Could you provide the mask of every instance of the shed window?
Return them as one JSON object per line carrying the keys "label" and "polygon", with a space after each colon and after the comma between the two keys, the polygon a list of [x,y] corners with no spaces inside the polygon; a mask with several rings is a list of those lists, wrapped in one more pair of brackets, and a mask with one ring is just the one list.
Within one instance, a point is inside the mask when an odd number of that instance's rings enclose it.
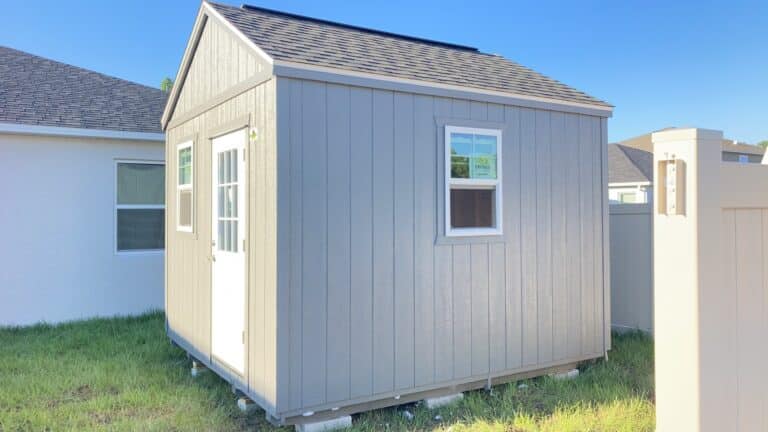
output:
{"label": "shed window", "polygon": [[446,126],[445,134],[446,150],[446,236],[497,235],[502,233],[501,220],[501,180],[502,176],[501,163],[502,135],[500,130]]}
{"label": "shed window", "polygon": [[117,252],[134,251],[155,251],[164,249],[164,227],[165,199],[164,190],[165,168],[162,162],[124,162],[117,162],[116,177],[116,248]]}
{"label": "shed window", "polygon": [[193,151],[193,144],[191,141],[182,143],[177,146],[178,181],[177,182],[177,229],[180,231],[193,232],[194,210],[193,178],[194,174]]}

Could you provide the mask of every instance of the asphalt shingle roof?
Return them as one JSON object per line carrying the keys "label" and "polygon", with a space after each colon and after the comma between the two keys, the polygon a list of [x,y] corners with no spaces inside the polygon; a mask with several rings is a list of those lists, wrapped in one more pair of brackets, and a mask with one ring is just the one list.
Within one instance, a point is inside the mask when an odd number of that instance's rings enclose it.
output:
{"label": "asphalt shingle roof", "polygon": [[6,47],[0,46],[0,123],[113,130],[123,131],[161,133],[160,120],[167,96],[160,90],[44,58]]}
{"label": "asphalt shingle roof", "polygon": [[651,182],[653,175],[652,169],[653,165],[653,153],[619,144],[609,144],[608,149],[608,161],[609,183]]}
{"label": "asphalt shingle roof", "polygon": [[240,7],[211,3],[214,8],[255,44],[275,60],[292,62],[436,83],[572,102],[605,107],[611,105],[500,56],[478,52],[475,49],[391,34],[244,5]]}

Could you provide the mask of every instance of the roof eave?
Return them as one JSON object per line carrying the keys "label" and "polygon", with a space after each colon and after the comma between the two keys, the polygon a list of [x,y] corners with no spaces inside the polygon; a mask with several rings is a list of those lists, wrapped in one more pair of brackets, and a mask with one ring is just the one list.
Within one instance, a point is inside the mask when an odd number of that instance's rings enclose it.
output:
{"label": "roof eave", "polygon": [[363,83],[392,83],[392,87],[403,88],[428,88],[450,92],[460,92],[473,95],[480,95],[501,100],[506,100],[508,104],[536,107],[540,105],[567,108],[566,110],[604,117],[611,117],[613,112],[613,106],[606,104],[593,104],[542,97],[463,86],[396,77],[386,75],[355,71],[338,68],[305,64],[280,60],[273,60],[273,73],[277,76],[318,80],[352,84],[363,85]]}

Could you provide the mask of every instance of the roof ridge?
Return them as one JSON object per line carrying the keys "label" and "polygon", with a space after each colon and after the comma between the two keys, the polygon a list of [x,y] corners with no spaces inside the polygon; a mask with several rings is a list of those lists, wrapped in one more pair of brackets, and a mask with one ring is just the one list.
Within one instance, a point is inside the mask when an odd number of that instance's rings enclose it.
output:
{"label": "roof ridge", "polygon": [[282,11],[256,6],[244,3],[240,7],[245,10],[260,12],[296,19],[348,29],[373,34],[396,38],[410,41],[460,50],[481,53],[478,48],[454,43],[441,41],[397,33],[335,21]]}
{"label": "roof ridge", "polygon": [[82,71],[89,74],[96,75],[114,80],[118,80],[128,84],[139,86],[148,89],[163,93],[161,89],[143,84],[123,78],[110,75],[61,61],[52,59],[4,45],[0,45],[0,49],[5,49],[48,62],[55,63],[68,67]]}

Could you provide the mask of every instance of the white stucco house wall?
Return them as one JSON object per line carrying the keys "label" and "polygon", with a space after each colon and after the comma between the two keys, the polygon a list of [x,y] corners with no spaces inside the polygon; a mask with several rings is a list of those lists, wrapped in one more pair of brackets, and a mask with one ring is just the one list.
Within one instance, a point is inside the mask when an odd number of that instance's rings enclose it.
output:
{"label": "white stucco house wall", "polygon": [[166,95],[158,90],[0,46],[0,203],[0,326],[30,324],[43,321],[54,323],[81,318],[135,314],[164,307],[164,139],[159,122]]}

